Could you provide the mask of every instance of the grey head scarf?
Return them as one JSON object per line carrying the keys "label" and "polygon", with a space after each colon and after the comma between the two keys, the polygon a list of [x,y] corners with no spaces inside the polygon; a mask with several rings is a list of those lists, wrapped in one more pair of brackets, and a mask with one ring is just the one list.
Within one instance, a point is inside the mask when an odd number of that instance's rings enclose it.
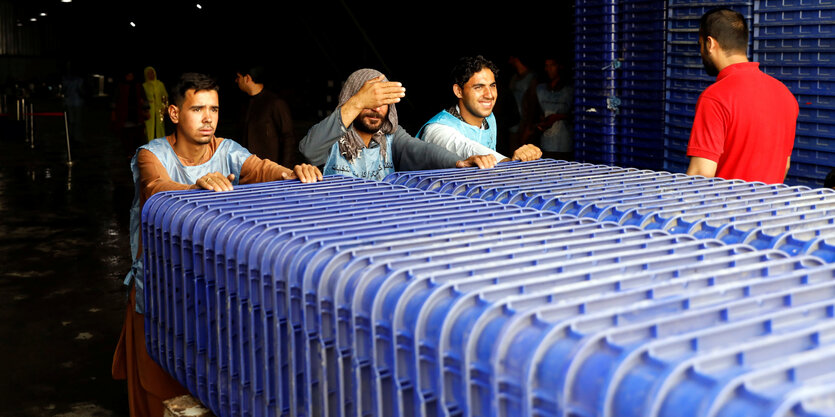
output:
{"label": "grey head scarf", "polygon": [[[360,90],[366,81],[384,74],[376,70],[367,68],[358,70],[350,75],[343,86],[339,96],[339,102],[338,107],[342,106],[354,95]],[[380,130],[374,133],[371,140],[379,144],[382,159],[386,160],[387,149],[386,134],[390,134],[396,131],[398,124],[398,118],[396,109],[394,103],[388,106],[388,113],[381,126]],[[365,146],[364,142],[352,125],[347,129],[347,133],[338,139],[338,145],[340,153],[344,157],[350,162],[354,160]],[[389,81],[384,78],[383,81]]]}

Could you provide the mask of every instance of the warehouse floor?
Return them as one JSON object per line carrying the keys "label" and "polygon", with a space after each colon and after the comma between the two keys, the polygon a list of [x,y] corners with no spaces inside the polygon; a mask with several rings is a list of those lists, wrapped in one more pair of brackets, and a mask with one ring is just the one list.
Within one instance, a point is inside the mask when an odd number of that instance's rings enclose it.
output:
{"label": "warehouse floor", "polygon": [[118,339],[124,312],[125,295],[121,280],[129,266],[128,209],[132,195],[132,184],[124,154],[107,125],[107,111],[104,106],[87,112],[81,138],[72,147],[73,166],[69,168],[61,118],[37,118],[34,150],[25,141],[21,124],[0,118],[0,285],[0,416],[127,416],[127,395],[124,381],[114,381],[110,376],[112,353]]}

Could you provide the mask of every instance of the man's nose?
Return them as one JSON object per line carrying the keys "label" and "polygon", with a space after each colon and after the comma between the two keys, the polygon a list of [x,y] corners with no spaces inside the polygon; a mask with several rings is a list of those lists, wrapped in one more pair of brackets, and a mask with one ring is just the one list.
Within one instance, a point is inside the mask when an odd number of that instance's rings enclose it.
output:
{"label": "man's nose", "polygon": [[211,110],[207,109],[208,110],[203,111],[202,117],[202,121],[205,123],[210,123],[212,120],[213,115],[212,114]]}

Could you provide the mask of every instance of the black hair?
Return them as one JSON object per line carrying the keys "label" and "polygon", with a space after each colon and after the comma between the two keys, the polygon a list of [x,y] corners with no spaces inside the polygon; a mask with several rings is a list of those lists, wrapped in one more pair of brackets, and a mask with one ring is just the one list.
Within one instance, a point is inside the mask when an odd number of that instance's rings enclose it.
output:
{"label": "black hair", "polygon": [[180,77],[172,92],[172,104],[180,107],[185,99],[186,91],[194,89],[195,93],[199,91],[210,90],[219,91],[219,87],[215,79],[207,75],[199,73],[183,73]]}
{"label": "black hair", "polygon": [[745,54],[747,53],[748,40],[749,36],[748,30],[748,26],[743,15],[741,13],[725,7],[711,9],[701,17],[699,35],[704,41],[709,36],[717,40],[724,51]]}
{"label": "black hair", "polygon": [[835,188],[835,168],[833,168],[827,175],[824,182],[824,188]]}
{"label": "black hair", "polygon": [[266,67],[259,65],[253,66],[241,66],[235,71],[243,76],[249,75],[254,83],[261,84],[267,84],[267,79],[268,73]]}
{"label": "black hair", "polygon": [[498,75],[498,68],[490,61],[480,55],[473,57],[461,57],[451,73],[452,83],[457,85],[462,88],[474,74],[485,68],[490,69],[496,78]]}

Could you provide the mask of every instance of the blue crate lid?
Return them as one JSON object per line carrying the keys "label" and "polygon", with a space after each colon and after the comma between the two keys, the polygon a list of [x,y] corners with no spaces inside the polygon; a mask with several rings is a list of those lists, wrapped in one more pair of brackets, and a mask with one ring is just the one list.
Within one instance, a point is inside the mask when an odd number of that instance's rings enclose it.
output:
{"label": "blue crate lid", "polygon": [[795,141],[795,146],[802,149],[814,150],[831,151],[835,150],[835,145],[831,140],[835,131],[835,125],[827,123],[818,123],[806,122],[806,120],[810,120],[811,118],[804,117],[797,122]]}
{"label": "blue crate lid", "polygon": [[760,38],[756,32],[754,35],[754,52],[765,51],[785,51],[790,52],[794,50],[827,52],[832,50],[833,44],[835,44],[835,39],[831,38],[820,38],[816,37],[804,38],[792,38],[788,39],[780,38],[771,39],[767,38]]}
{"label": "blue crate lid", "polygon": [[[831,51],[813,51],[803,50],[799,51],[781,50],[757,50],[755,47],[754,54],[754,61],[760,62],[763,70],[771,74],[768,70],[774,68],[775,70],[787,67],[798,66],[810,66],[814,68],[820,67],[822,71],[831,71],[831,67],[835,66],[835,52]],[[791,71],[801,71],[801,69],[792,68]],[[823,74],[831,74],[831,72],[826,72]]]}
{"label": "blue crate lid", "polygon": [[835,152],[835,142],[831,141],[831,136],[821,135],[802,135],[800,128],[801,123],[798,123],[798,134],[795,138],[794,147],[798,149],[813,150]]}
{"label": "blue crate lid", "polygon": [[757,11],[768,11],[772,10],[777,11],[796,9],[807,10],[817,10],[831,8],[835,7],[830,0],[761,0],[757,2],[756,7]]}
{"label": "blue crate lid", "polygon": [[831,22],[823,23],[787,24],[776,24],[772,26],[767,26],[768,22],[754,27],[754,35],[756,39],[781,39],[804,38],[831,38],[835,37],[835,23]]}
{"label": "blue crate lid", "polygon": [[794,9],[788,8],[780,10],[771,11],[767,9],[760,9],[754,16],[754,25],[796,25],[826,23],[830,23],[835,22],[835,7],[831,6],[827,8],[814,8]]}
{"label": "blue crate lid", "polygon": [[688,163],[684,162],[677,158],[675,159],[668,159],[666,155],[666,151],[665,150],[664,167],[665,171],[674,172],[678,172],[682,173],[687,171]]}
{"label": "blue crate lid", "polygon": [[628,114],[637,110],[637,109],[641,109],[651,112],[649,113],[658,112],[663,113],[665,107],[664,102],[664,96],[660,95],[656,92],[645,93],[635,90],[625,90],[620,97],[621,101],[621,114]]}
{"label": "blue crate lid", "polygon": [[647,40],[659,40],[663,41],[664,37],[664,32],[666,25],[662,15],[660,18],[656,16],[649,16],[645,14],[629,13],[627,14],[621,14],[621,18],[618,24],[620,31],[627,34],[637,32],[647,35]]}

